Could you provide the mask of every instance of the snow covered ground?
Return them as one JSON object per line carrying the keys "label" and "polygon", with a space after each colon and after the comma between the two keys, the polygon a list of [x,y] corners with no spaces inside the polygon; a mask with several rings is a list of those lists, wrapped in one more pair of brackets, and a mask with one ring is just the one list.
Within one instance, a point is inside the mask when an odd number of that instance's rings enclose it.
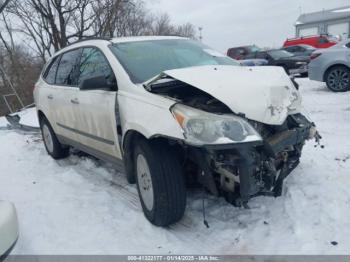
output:
{"label": "snow covered ground", "polygon": [[[64,160],[54,161],[46,153],[40,136],[16,131],[0,130],[0,198],[14,202],[17,208],[20,225],[20,238],[14,250],[15,254],[193,254],[203,253],[218,254],[350,254],[350,92],[338,94],[328,91],[323,84],[304,79],[298,79],[304,99],[305,109],[316,123],[323,138],[324,149],[314,147],[315,143],[310,141],[305,148],[300,166],[287,179],[283,196],[278,198],[260,197],[254,199],[250,202],[251,210],[235,208],[223,200],[208,196],[207,205],[207,219],[210,225],[209,230],[202,224],[201,203],[201,193],[193,191],[189,192],[185,217],[181,222],[166,229],[154,227],[143,216],[135,187],[127,184],[123,174],[116,172],[107,164],[77,153]],[[5,124],[5,120],[0,117],[0,126]]]}

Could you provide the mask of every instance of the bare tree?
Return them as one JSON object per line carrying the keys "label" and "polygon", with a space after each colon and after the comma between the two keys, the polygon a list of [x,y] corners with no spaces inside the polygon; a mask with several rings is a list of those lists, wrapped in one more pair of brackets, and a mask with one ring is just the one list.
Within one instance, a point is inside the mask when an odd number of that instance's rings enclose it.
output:
{"label": "bare tree", "polygon": [[31,99],[31,87],[38,75],[40,68],[53,53],[73,42],[80,39],[97,36],[110,38],[114,37],[148,35],[179,35],[194,38],[196,33],[195,27],[189,23],[181,25],[174,25],[167,13],[156,15],[146,8],[145,0],[26,0],[0,0],[0,62],[12,82],[23,96]]}
{"label": "bare tree", "polygon": [[0,4],[0,14],[1,14],[10,1],[11,0],[4,0],[6,1],[1,1]]}

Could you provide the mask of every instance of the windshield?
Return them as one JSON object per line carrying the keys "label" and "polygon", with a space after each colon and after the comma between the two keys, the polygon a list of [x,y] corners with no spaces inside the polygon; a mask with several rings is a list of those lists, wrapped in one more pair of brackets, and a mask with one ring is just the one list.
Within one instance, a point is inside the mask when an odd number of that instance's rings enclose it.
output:
{"label": "windshield", "polygon": [[274,59],[286,58],[294,56],[293,54],[287,51],[283,50],[271,50],[273,51],[268,51],[268,54]]}
{"label": "windshield", "polygon": [[228,65],[239,66],[240,64],[234,60],[196,41],[185,39],[168,39],[166,40],[153,40],[118,43],[111,45],[111,49],[114,54],[127,72],[134,83],[142,83],[148,80],[164,71],[174,69],[205,65]]}

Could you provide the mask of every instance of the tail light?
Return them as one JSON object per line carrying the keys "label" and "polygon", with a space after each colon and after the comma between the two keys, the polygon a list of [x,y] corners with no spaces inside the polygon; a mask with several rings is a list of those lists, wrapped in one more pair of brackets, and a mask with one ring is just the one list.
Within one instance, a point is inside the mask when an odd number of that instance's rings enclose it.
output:
{"label": "tail light", "polygon": [[314,53],[310,55],[310,59],[313,60],[320,56],[322,54],[320,53]]}

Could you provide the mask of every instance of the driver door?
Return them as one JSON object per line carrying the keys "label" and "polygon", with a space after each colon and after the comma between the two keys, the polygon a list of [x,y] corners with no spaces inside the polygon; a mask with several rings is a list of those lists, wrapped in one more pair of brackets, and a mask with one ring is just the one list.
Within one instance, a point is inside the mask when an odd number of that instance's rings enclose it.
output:
{"label": "driver door", "polygon": [[[86,151],[103,159],[112,160],[115,158],[121,159],[121,154],[118,141],[116,117],[115,112],[115,106],[117,94],[117,90],[103,90],[96,86],[96,90],[78,90],[79,112],[79,118],[77,124],[78,134],[78,140],[82,146],[84,146]],[[107,80],[110,84],[115,83],[116,87],[116,78],[108,61],[102,52],[102,51],[94,47],[87,47],[83,49],[80,65],[80,74],[79,72],[78,86],[85,79],[97,76],[105,76]]]}

